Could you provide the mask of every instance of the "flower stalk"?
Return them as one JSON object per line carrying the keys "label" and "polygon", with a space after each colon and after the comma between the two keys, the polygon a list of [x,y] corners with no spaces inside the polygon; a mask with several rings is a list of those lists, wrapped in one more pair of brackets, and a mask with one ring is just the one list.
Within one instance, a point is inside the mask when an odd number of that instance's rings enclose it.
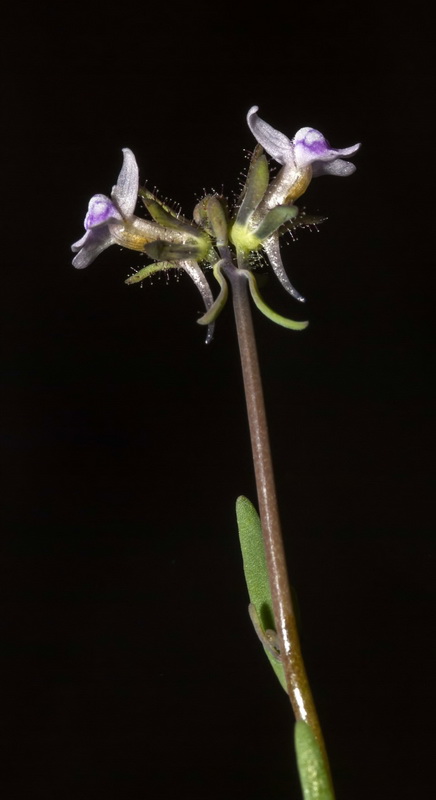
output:
{"label": "flower stalk", "polygon": [[280,655],[285,674],[288,693],[296,720],[302,720],[310,726],[319,744],[327,766],[328,762],[323,736],[304,665],[290,589],[278,506],[262,383],[246,279],[235,267],[227,263],[224,270],[232,288],[232,296],[243,378],[259,507],[276,628],[279,641]]}

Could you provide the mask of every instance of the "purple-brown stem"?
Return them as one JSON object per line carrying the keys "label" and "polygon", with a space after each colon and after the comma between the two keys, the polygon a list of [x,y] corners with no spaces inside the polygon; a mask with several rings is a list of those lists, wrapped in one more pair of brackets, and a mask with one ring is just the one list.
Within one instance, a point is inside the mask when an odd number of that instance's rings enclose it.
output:
{"label": "purple-brown stem", "polygon": [[320,745],[328,768],[328,761],[322,734],[303,660],[289,585],[276,493],[264,399],[246,277],[231,263],[227,262],[225,272],[232,286],[233,302],[243,377],[259,505],[273,605],[274,617],[280,644],[281,655],[290,700],[296,719],[305,721],[312,729]]}

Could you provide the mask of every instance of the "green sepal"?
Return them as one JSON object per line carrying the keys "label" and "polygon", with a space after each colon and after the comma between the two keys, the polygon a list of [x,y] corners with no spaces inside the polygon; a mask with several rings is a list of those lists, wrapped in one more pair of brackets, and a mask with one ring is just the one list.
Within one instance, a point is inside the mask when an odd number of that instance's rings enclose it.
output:
{"label": "green sepal", "polygon": [[216,237],[218,245],[226,245],[228,238],[228,216],[227,207],[224,198],[217,195],[205,195],[196,205],[194,209],[193,215],[195,223],[210,235]]}
{"label": "green sepal", "polygon": [[294,737],[297,763],[303,796],[303,800],[334,800],[334,792],[332,786],[330,777],[319,745],[312,730],[306,722],[300,720],[295,723]]}
{"label": "green sepal", "polygon": [[125,280],[125,283],[129,285],[140,282],[156,273],[161,271],[165,271],[169,269],[181,269],[180,264],[162,261],[154,263],[143,268]]}
{"label": "green sepal", "polygon": [[193,215],[194,220],[196,224],[205,230],[208,234],[213,235],[213,231],[208,217],[207,210],[207,206],[208,202],[212,195],[207,195],[198,202],[194,208]]}
{"label": "green sepal", "polygon": [[198,234],[194,226],[189,223],[186,219],[162,202],[154,195],[146,189],[140,188],[139,193],[145,206],[153,219],[161,225],[184,232],[190,233],[194,235]]}
{"label": "green sepal", "polygon": [[293,205],[279,205],[269,211],[257,229],[253,232],[256,237],[262,241],[268,238],[280,228],[281,226],[297,217],[299,212],[297,207]]}
{"label": "green sepal", "polygon": [[204,247],[202,242],[194,243],[190,244],[186,243],[169,242],[158,240],[145,245],[143,249],[148,256],[156,260],[165,261],[171,261],[188,259],[201,260],[204,255]]}
{"label": "green sepal", "polygon": [[216,320],[216,319],[221,312],[228,298],[228,286],[227,282],[222,274],[221,267],[222,261],[218,261],[213,268],[213,273],[220,286],[220,291],[215,301],[205,314],[197,320],[197,323],[201,325],[209,325]]}
{"label": "green sepal", "polygon": [[263,198],[269,183],[269,172],[267,160],[261,147],[257,145],[253,153],[243,193],[243,198],[236,219],[238,224],[245,225],[249,218],[254,212]]}
{"label": "green sepal", "polygon": [[296,230],[299,228],[314,228],[326,221],[327,221],[328,217],[324,216],[308,214],[300,211],[297,217],[284,224],[278,234],[286,233],[284,232]]}
{"label": "green sepal", "polygon": [[228,242],[228,222],[225,209],[218,196],[214,195],[208,197],[205,210],[213,236],[215,237],[217,246],[226,246]]}
{"label": "green sepal", "polygon": [[[271,591],[268,576],[261,523],[255,508],[247,498],[242,496],[237,499],[236,510],[238,529],[243,561],[243,566],[250,602],[254,606],[258,622],[267,639],[266,632],[275,628]],[[285,691],[287,691],[284,671],[281,661],[276,657],[272,655],[268,648],[264,645],[264,650],[279,681]]]}
{"label": "green sepal", "polygon": [[253,300],[258,309],[268,318],[275,323],[286,328],[298,331],[303,330],[308,327],[309,321],[297,321],[286,318],[280,315],[268,306],[263,299],[258,289],[255,277],[249,270],[239,270],[248,278],[250,292]]}
{"label": "green sepal", "polygon": [[292,224],[296,227],[306,227],[315,226],[319,225],[328,220],[328,216],[323,216],[312,214],[308,214],[304,211],[300,211],[298,217],[294,220]]}

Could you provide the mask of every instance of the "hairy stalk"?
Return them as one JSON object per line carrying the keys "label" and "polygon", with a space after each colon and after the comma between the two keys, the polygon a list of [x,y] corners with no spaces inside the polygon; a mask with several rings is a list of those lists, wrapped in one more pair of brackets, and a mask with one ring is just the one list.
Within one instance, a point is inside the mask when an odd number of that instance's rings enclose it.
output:
{"label": "hairy stalk", "polygon": [[289,585],[276,493],[263,392],[257,350],[245,276],[230,262],[226,260],[225,272],[232,286],[233,302],[243,377],[259,505],[273,605],[274,615],[289,696],[296,720],[303,720],[311,727],[322,750],[329,774],[328,761],[322,734],[303,660]]}

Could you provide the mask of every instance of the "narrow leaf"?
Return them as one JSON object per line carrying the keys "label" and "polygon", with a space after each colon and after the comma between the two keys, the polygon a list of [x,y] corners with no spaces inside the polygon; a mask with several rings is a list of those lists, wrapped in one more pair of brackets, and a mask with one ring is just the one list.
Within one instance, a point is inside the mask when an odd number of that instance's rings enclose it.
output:
{"label": "narrow leaf", "polygon": [[[261,525],[259,517],[254,507],[248,499],[242,496],[236,502],[236,510],[244,572],[250,601],[254,607],[258,623],[267,639],[266,632],[275,628],[271,593],[267,570],[264,545]],[[264,645],[265,652],[282,686],[286,690],[286,682],[283,667],[279,659],[273,656],[268,648]]]}
{"label": "narrow leaf", "polygon": [[334,800],[334,794],[330,779],[321,750],[312,730],[306,722],[300,720],[295,723],[295,746],[297,762],[303,796],[304,800]]}

